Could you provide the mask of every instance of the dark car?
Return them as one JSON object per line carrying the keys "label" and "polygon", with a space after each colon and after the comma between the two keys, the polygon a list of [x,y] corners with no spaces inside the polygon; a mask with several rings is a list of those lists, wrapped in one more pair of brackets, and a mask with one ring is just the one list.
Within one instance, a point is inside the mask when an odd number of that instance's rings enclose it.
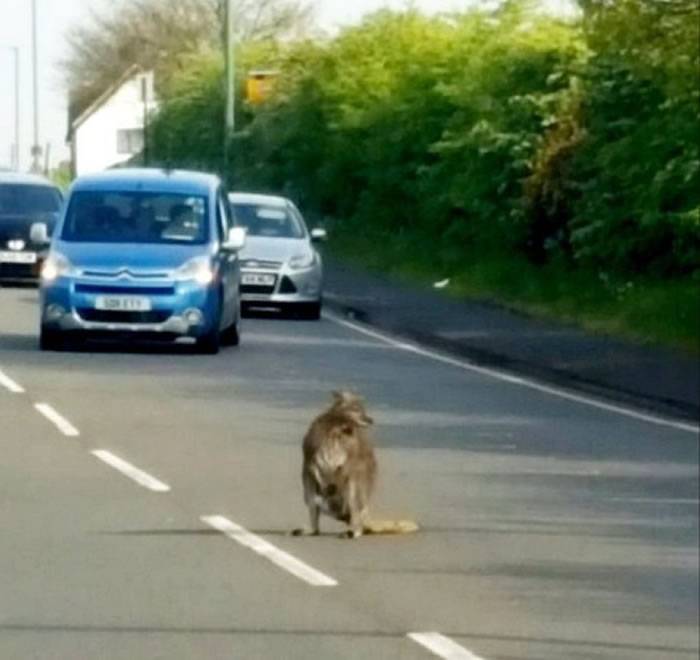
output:
{"label": "dark car", "polygon": [[32,242],[31,228],[34,223],[43,223],[51,234],[60,213],[62,204],[62,196],[60,190],[48,180],[39,176],[9,172],[0,172],[0,282],[12,282],[37,281],[46,246]]}

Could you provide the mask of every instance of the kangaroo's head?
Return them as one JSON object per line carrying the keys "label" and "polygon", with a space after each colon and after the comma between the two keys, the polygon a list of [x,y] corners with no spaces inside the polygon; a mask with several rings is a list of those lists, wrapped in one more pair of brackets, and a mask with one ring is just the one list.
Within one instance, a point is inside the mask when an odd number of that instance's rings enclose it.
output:
{"label": "kangaroo's head", "polygon": [[373,419],[368,415],[365,409],[364,402],[359,396],[346,390],[332,392],[333,402],[332,408],[336,413],[341,414],[346,417],[357,426],[362,427],[368,427],[374,423]]}

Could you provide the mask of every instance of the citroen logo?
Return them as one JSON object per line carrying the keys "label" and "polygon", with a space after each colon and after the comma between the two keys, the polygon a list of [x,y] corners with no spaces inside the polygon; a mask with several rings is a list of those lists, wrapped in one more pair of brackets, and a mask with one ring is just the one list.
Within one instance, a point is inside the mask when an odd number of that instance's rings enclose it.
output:
{"label": "citroen logo", "polygon": [[8,248],[13,251],[20,251],[24,249],[26,244],[24,240],[19,239],[8,240],[7,244]]}

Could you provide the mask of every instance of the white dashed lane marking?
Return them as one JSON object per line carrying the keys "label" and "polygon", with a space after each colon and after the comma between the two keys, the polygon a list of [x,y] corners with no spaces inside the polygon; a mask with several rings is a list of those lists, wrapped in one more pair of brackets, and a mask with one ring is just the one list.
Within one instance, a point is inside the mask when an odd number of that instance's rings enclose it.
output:
{"label": "white dashed lane marking", "polygon": [[434,351],[425,349],[420,346],[395,339],[390,336],[345,320],[332,314],[324,313],[324,317],[333,322],[383,342],[397,349],[403,350],[446,364],[494,378],[502,381],[536,390],[540,392],[634,419],[691,433],[696,434],[700,431],[700,426],[639,411],[593,398],[581,395],[535,381],[528,378],[516,376],[495,369],[478,366],[468,361],[450,357]]}
{"label": "white dashed lane marking", "polygon": [[60,414],[50,405],[46,403],[35,403],[34,406],[37,411],[54,424],[63,435],[70,437],[76,437],[80,435],[80,432],[64,417]]}
{"label": "white dashed lane marking", "polygon": [[282,550],[230,520],[220,515],[201,516],[204,523],[221,532],[234,541],[258,554],[289,573],[313,586],[337,586],[337,581],[301,561],[292,555]]}
{"label": "white dashed lane marking", "polygon": [[8,376],[2,371],[0,369],[0,386],[2,386],[10,392],[12,393],[19,394],[25,393],[25,389]]}
{"label": "white dashed lane marking", "polygon": [[91,453],[105,463],[142,486],[154,492],[166,492],[170,491],[170,486],[152,476],[110,452],[106,450],[93,450]]}
{"label": "white dashed lane marking", "polygon": [[458,644],[449,638],[437,632],[415,632],[407,634],[407,637],[430,651],[435,655],[446,660],[485,660],[481,657],[476,655]]}

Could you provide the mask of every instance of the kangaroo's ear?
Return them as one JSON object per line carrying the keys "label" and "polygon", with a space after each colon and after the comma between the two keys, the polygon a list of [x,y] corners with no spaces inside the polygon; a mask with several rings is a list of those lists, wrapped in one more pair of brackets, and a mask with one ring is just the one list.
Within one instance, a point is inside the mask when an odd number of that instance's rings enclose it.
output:
{"label": "kangaroo's ear", "polygon": [[335,390],[331,392],[335,403],[347,403],[353,399],[353,394],[345,390]]}

